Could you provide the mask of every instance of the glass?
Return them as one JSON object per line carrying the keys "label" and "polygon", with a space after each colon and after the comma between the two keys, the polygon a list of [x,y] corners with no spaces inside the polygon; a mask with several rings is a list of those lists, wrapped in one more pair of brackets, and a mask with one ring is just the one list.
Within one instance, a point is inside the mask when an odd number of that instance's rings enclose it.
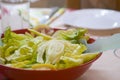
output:
{"label": "glass", "polygon": [[29,22],[29,10],[30,4],[29,0],[1,0],[1,9],[2,15],[1,13],[2,17],[1,24],[1,28],[3,32],[5,31],[6,27],[11,27],[12,30],[20,29],[25,28],[29,28],[30,27]]}

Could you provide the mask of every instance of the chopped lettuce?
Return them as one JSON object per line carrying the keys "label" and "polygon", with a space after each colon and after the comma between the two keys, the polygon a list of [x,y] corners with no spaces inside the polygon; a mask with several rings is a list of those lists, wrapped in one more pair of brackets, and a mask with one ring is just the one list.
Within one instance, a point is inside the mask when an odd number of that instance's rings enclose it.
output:
{"label": "chopped lettuce", "polygon": [[37,70],[56,70],[55,66],[51,64],[34,64],[33,66],[32,64],[32,69]]}
{"label": "chopped lettuce", "polygon": [[29,31],[38,36],[42,36],[43,38],[47,40],[52,39],[52,37],[45,34],[39,32],[32,29],[28,29]]}
{"label": "chopped lettuce", "polygon": [[27,65],[30,64],[30,61],[26,60],[27,61],[24,61],[16,63],[10,64],[6,64],[6,66],[8,66],[16,68],[23,68]]}
{"label": "chopped lettuce", "polygon": [[5,59],[1,57],[0,58],[0,64],[5,64]]}
{"label": "chopped lettuce", "polygon": [[77,59],[69,57],[63,56],[62,56],[59,62],[55,65],[57,69],[69,68],[75,66],[77,66],[83,64],[83,59]]}
{"label": "chopped lettuce", "polygon": [[4,51],[2,46],[0,46],[0,57],[4,58],[4,54],[3,51]]}
{"label": "chopped lettuce", "polygon": [[3,44],[1,38],[0,39],[0,46],[4,45]]}
{"label": "chopped lettuce", "polygon": [[98,53],[90,54],[83,54],[86,49],[87,51],[87,48],[85,44],[80,42],[82,39],[87,39],[85,33],[86,33],[86,29],[81,29],[83,28],[77,29],[61,30],[57,31],[51,36],[41,33],[33,29],[28,29],[30,33],[26,32],[25,34],[16,34],[14,31],[13,33],[9,27],[5,32],[4,37],[1,39],[0,40],[1,41],[0,46],[0,64],[3,64],[7,66],[18,68],[30,69],[41,70],[41,69],[50,70],[62,69],[69,68],[71,67],[80,65],[93,59],[97,56]]}
{"label": "chopped lettuce", "polygon": [[81,44],[73,44],[68,41],[62,40],[63,44],[64,42],[65,48],[65,52],[64,52],[66,56],[68,54],[66,53],[75,54],[79,54],[80,55],[81,54],[87,49],[85,45]]}
{"label": "chopped lettuce", "polygon": [[[59,60],[61,56],[62,54],[63,56],[64,50],[64,44],[59,40],[51,40],[47,42],[42,45],[38,48],[37,61],[37,62],[41,63],[45,63],[54,64],[59,61]],[[45,57],[42,56],[46,55],[45,56]]]}
{"label": "chopped lettuce", "polygon": [[60,39],[64,40],[62,39],[67,40],[73,43],[80,43],[80,39],[86,38],[85,35],[85,34],[87,31],[88,30],[81,28],[77,28],[79,29],[69,29],[65,31],[66,30],[60,30],[58,31],[54,34],[53,35],[54,38]]}
{"label": "chopped lettuce", "polygon": [[76,59],[83,59],[84,63],[85,63],[95,58],[99,53],[85,53],[87,54],[76,55],[70,56]]}

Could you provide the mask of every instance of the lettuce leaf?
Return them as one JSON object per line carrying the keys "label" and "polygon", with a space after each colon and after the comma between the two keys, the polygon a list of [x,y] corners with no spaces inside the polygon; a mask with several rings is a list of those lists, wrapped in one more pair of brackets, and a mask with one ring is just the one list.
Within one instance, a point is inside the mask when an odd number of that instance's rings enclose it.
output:
{"label": "lettuce leaf", "polygon": [[57,69],[62,69],[69,68],[75,66],[77,66],[83,64],[83,59],[78,59],[72,58],[70,57],[62,56],[59,62],[57,63],[55,64],[57,65],[55,65]]}
{"label": "lettuce leaf", "polygon": [[85,34],[87,31],[87,30],[82,28],[78,28],[76,29],[72,29],[64,30],[60,30],[54,33],[53,36],[55,38],[60,39],[64,40],[62,39],[67,40],[73,43],[80,43],[80,39],[83,38],[85,38]]}
{"label": "lettuce leaf", "polygon": [[87,54],[75,55],[71,56],[76,59],[83,59],[84,63],[85,63],[95,58],[99,53],[85,53]]}

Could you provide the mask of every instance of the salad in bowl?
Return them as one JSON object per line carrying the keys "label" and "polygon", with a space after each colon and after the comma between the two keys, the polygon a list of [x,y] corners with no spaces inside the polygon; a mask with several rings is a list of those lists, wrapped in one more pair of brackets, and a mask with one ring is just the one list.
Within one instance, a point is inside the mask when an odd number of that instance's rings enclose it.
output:
{"label": "salad in bowl", "polygon": [[84,52],[88,49],[87,48],[84,43],[83,45],[81,41],[82,40],[88,40],[89,37],[85,35],[86,31],[86,29],[80,28],[81,29],[77,29],[61,30],[57,31],[51,35],[46,35],[48,34],[41,33],[33,29],[28,29],[29,32],[25,32],[25,34],[18,34],[14,32],[12,32],[10,28],[8,28],[5,33],[3,38],[2,39],[2,44],[0,47],[0,63],[6,66],[17,68],[40,70],[56,70],[68,68],[75,66],[77,66],[87,62],[95,58],[98,54],[99,53],[87,54]]}
{"label": "salad in bowl", "polygon": [[47,29],[49,28],[43,29],[24,29],[12,31],[11,30],[10,28],[7,28],[5,32],[2,36],[0,40],[0,73],[2,74],[10,80],[58,80],[56,79],[63,80],[74,80],[81,76],[84,72],[86,72],[92,64],[92,63],[98,59],[101,55],[100,53],[86,53],[87,47],[82,41],[85,40],[90,43],[94,41],[93,39],[89,38],[90,37],[86,35],[87,30],[82,28],[77,28],[65,30],[55,29]]}

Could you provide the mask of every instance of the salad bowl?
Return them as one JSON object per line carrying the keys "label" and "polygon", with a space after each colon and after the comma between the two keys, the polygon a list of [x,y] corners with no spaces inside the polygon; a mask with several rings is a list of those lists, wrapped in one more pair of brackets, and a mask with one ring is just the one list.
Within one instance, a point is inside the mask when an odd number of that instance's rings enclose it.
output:
{"label": "salad bowl", "polygon": [[[84,74],[90,67],[101,55],[102,54],[98,54],[95,58],[87,62],[80,65],[64,69],[56,70],[28,70],[19,68],[15,68],[7,66],[0,64],[0,73],[5,76],[8,80],[75,80]],[[26,29],[23,29],[19,30],[15,30],[14,32],[18,34],[24,34],[26,32],[30,32]],[[95,40],[90,38],[88,41],[89,43],[93,43],[94,41]],[[58,29],[52,29],[55,31],[60,30]]]}

